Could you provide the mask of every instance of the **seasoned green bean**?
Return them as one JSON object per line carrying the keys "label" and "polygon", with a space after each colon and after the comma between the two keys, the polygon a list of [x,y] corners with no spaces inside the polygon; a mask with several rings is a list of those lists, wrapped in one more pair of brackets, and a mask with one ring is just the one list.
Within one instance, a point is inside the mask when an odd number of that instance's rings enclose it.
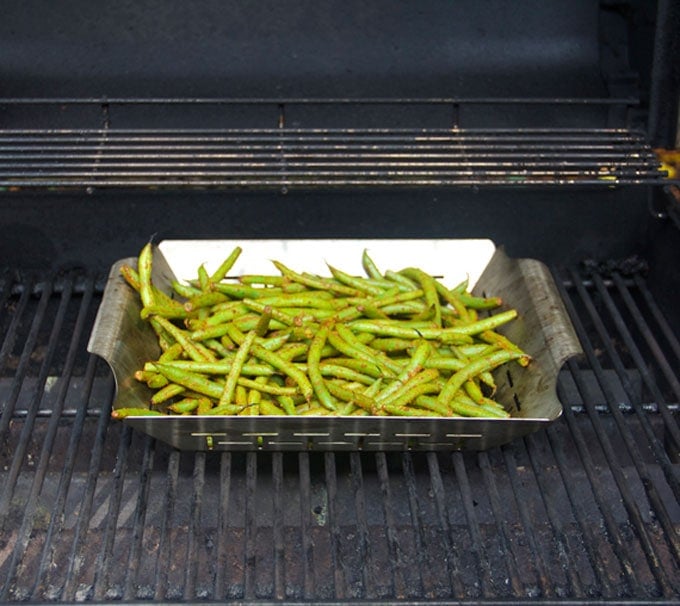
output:
{"label": "seasoned green bean", "polygon": [[120,276],[142,299],[142,318],[149,322],[158,337],[161,353],[156,361],[150,360],[134,376],[154,390],[149,403],[159,409],[138,414],[219,415],[366,415],[507,417],[508,413],[492,398],[496,388],[492,370],[513,360],[525,366],[531,359],[521,348],[495,330],[518,316],[513,308],[490,314],[482,313],[500,306],[501,298],[470,295],[466,281],[449,290],[440,280],[414,266],[382,273],[364,249],[361,261],[365,275],[356,276],[327,263],[330,277],[295,271],[279,261],[272,262],[279,275],[228,275],[243,250],[236,246],[211,275],[202,264],[188,283],[171,283],[176,299],[155,287],[152,281],[153,248],[149,242],[137,258],[138,269],[123,265]]}
{"label": "seasoned green bean", "polygon": [[321,353],[328,337],[330,330],[330,324],[323,323],[320,327],[310,344],[307,357],[307,374],[313,387],[315,395],[319,400],[321,404],[330,410],[335,410],[337,407],[335,400],[332,396],[327,387],[320,368]]}
{"label": "seasoned green bean", "polygon": [[232,365],[227,376],[223,391],[220,396],[218,405],[225,405],[231,403],[233,398],[237,383],[241,373],[241,369],[244,364],[257,335],[256,331],[253,330],[246,335],[237,352],[232,361]]}
{"label": "seasoned green bean", "polygon": [[152,282],[152,245],[150,241],[141,249],[138,259],[139,292],[143,307],[149,307],[155,304],[155,300],[153,295]]}

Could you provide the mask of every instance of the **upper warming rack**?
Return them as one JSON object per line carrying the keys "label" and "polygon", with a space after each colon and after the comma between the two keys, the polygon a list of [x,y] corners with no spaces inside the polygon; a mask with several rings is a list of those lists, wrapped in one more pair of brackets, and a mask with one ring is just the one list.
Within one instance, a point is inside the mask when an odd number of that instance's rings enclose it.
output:
{"label": "upper warming rack", "polygon": [[0,187],[73,189],[92,188],[325,188],[387,186],[605,186],[664,183],[666,175],[642,132],[618,127],[582,127],[584,112],[608,112],[610,117],[630,100],[592,99],[429,99],[425,100],[277,99],[1,99],[0,104]]}

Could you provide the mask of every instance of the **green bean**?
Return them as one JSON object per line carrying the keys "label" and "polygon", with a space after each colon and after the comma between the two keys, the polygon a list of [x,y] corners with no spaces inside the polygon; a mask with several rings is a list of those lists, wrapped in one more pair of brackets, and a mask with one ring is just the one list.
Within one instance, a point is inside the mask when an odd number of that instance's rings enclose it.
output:
{"label": "green bean", "polygon": [[331,273],[339,282],[357,290],[372,295],[379,295],[385,290],[372,284],[364,278],[353,276],[342,271],[334,267],[327,263],[327,265]]}
{"label": "green bean", "polygon": [[253,355],[259,358],[263,361],[269,364],[291,378],[299,387],[301,392],[307,400],[311,400],[314,394],[312,386],[305,374],[295,367],[295,365],[285,360],[273,352],[266,349],[257,343],[253,343],[251,348]]}
{"label": "green bean", "polygon": [[499,348],[494,345],[490,345],[486,343],[477,343],[469,345],[461,345],[457,347],[458,353],[462,356],[467,358],[471,358],[481,356],[487,354],[496,349]]}
{"label": "green bean", "polygon": [[196,415],[201,415],[208,414],[213,408],[213,402],[210,398],[206,397],[200,397],[198,400],[198,406],[196,410]]}
{"label": "green bean", "polygon": [[150,400],[153,405],[159,405],[186,391],[186,387],[173,383],[169,383],[153,394]]}
{"label": "green bean", "polygon": [[259,404],[259,410],[260,414],[265,415],[286,415],[285,411],[281,408],[269,400],[262,399]]}
{"label": "green bean", "polygon": [[370,385],[374,382],[374,378],[368,375],[356,371],[348,367],[329,363],[322,360],[319,366],[322,376],[334,377],[366,384],[366,385]]}
{"label": "green bean", "polygon": [[407,291],[414,291],[418,290],[418,285],[414,282],[402,274],[395,272],[391,270],[387,270],[383,276],[401,287]]}
{"label": "green bean", "polygon": [[464,384],[464,388],[470,398],[478,404],[483,402],[485,398],[481,389],[477,383],[472,379],[468,379]]}
{"label": "green bean", "polygon": [[[419,395],[431,392],[433,389],[438,392],[439,388],[432,383],[438,378],[439,374],[436,369],[425,369],[425,370],[409,376],[403,381],[397,381],[381,392],[376,396],[376,400],[379,406],[383,408],[386,403],[392,403],[407,404],[413,399]],[[423,391],[418,391],[421,387],[427,385],[427,388]],[[397,388],[392,388],[395,384]]]}
{"label": "green bean", "polygon": [[309,343],[299,342],[289,343],[282,346],[277,352],[282,359],[289,362],[294,359],[307,354],[309,347]]}
{"label": "green bean", "polygon": [[184,350],[189,357],[196,361],[215,361],[214,355],[208,354],[201,348],[182,330],[173,325],[170,321],[162,317],[155,317],[156,320],[164,330],[166,330],[175,340],[177,342],[181,344]]}
{"label": "green bean", "polygon": [[379,308],[373,305],[367,304],[361,304],[356,306],[357,311],[361,313],[365,317],[373,319],[389,319],[389,315]]}
{"label": "green bean", "polygon": [[275,286],[279,287],[283,286],[287,279],[283,276],[269,275],[261,275],[249,274],[247,275],[242,275],[238,276],[238,281],[247,285],[252,285]]}
{"label": "green bean", "polygon": [[217,304],[229,301],[228,297],[224,293],[218,292],[207,291],[200,294],[192,296],[184,305],[185,310],[189,312],[204,308],[212,307]]}
{"label": "green bean", "polygon": [[356,405],[366,410],[372,414],[375,414],[377,410],[377,406],[375,400],[369,396],[357,390],[349,389],[331,381],[326,384],[330,393],[346,402],[352,402]]}
{"label": "green bean", "polygon": [[224,415],[233,415],[237,414],[244,409],[244,406],[235,404],[223,404],[218,406],[208,409],[202,412],[203,415],[215,416]]}
{"label": "green bean", "polygon": [[270,324],[272,319],[272,308],[266,305],[261,314],[257,324],[254,330],[256,335],[261,338],[265,337],[269,329]]}
{"label": "green bean", "polygon": [[259,303],[279,308],[292,307],[311,308],[333,310],[336,308],[336,304],[332,301],[332,297],[326,291],[312,291],[307,292],[288,294],[282,294],[274,296],[266,296],[260,297]]}
{"label": "green bean", "polygon": [[368,251],[364,248],[362,255],[362,266],[364,270],[369,278],[377,279],[381,279],[382,275],[372,258],[369,256]]}
{"label": "green bean", "polygon": [[241,369],[244,364],[257,335],[257,333],[253,330],[246,335],[237,352],[232,361],[232,365],[227,377],[218,405],[222,405],[229,404],[232,400],[238,379],[241,373]]}
{"label": "green bean", "polygon": [[476,403],[459,392],[449,403],[451,410],[455,413],[463,416],[472,417],[489,417],[506,418],[510,415],[506,411],[493,407],[484,406]]}
{"label": "green bean", "polygon": [[135,269],[130,266],[126,264],[120,267],[120,272],[126,283],[132,287],[135,291],[140,292],[140,281],[139,276]]}
{"label": "green bean", "polygon": [[112,418],[119,420],[132,416],[161,416],[165,414],[155,410],[142,408],[120,408],[112,410],[111,415]]}
{"label": "green bean", "polygon": [[386,404],[384,408],[384,411],[392,415],[397,416],[426,417],[437,417],[442,416],[437,412],[423,408],[416,408],[407,406]]}
{"label": "green bean", "polygon": [[489,371],[506,362],[521,357],[516,352],[512,352],[505,350],[497,350],[487,356],[476,359],[468,364],[462,369],[458,371],[449,378],[438,397],[438,401],[443,404],[447,404],[452,400],[456,393],[463,385],[468,380],[482,372]]}
{"label": "green bean", "polygon": [[247,388],[239,383],[234,390],[233,403],[243,408],[248,405],[248,392]]}
{"label": "green bean", "polygon": [[[375,363],[373,359],[365,359],[350,357],[329,357],[324,360],[324,364],[327,363],[346,367],[360,373],[371,377],[375,379],[382,378],[386,373],[377,365]],[[393,376],[390,372],[387,376]]]}
{"label": "green bean", "polygon": [[330,410],[335,410],[337,406],[335,401],[327,387],[319,366],[321,358],[321,353],[330,332],[330,326],[327,324],[322,324],[310,344],[307,357],[307,374],[315,393],[321,404]]}
{"label": "green bean", "polygon": [[432,368],[441,370],[454,371],[460,370],[466,366],[466,362],[463,360],[458,358],[446,357],[432,356],[424,362],[424,368]]}
{"label": "green bean", "polygon": [[380,309],[383,313],[389,317],[391,316],[408,315],[421,314],[427,310],[426,306],[422,303],[417,301],[406,301],[404,302],[381,306]]}
{"label": "green bean", "polygon": [[460,294],[454,291],[451,291],[438,281],[435,280],[434,284],[438,295],[442,297],[456,312],[460,319],[466,322],[470,320],[469,312],[462,300]]}
{"label": "green bean", "polygon": [[256,288],[245,285],[220,282],[213,284],[213,290],[234,299],[240,299],[247,298],[254,299],[272,295],[272,291],[269,289]]}
{"label": "green bean", "polygon": [[248,313],[248,308],[239,299],[238,301],[230,300],[222,303],[214,305],[211,309],[212,314],[203,321],[208,325],[215,324],[221,324],[225,322],[231,321],[239,317]]}
{"label": "green bean", "polygon": [[380,351],[389,352],[398,352],[405,351],[413,347],[417,341],[413,339],[393,338],[388,337],[384,338],[377,338],[371,341],[371,347]]}
{"label": "green bean", "polygon": [[180,343],[175,343],[164,351],[160,356],[159,359],[160,362],[166,362],[176,360],[181,356],[184,351]]}
{"label": "green bean", "polygon": [[213,284],[223,280],[236,262],[242,252],[242,248],[236,245],[229,255],[212,274],[209,279],[209,282]]}
{"label": "green bean", "polygon": [[[223,360],[215,362],[198,362],[186,360],[179,360],[175,361],[169,361],[164,364],[180,370],[186,370],[197,373],[215,375],[221,375],[226,376],[232,368],[233,360]],[[274,374],[275,370],[269,365],[249,363],[244,363],[241,369],[241,373],[248,376],[263,376],[268,377]],[[149,369],[154,368],[154,363],[149,363]]]}
{"label": "green bean", "polygon": [[138,259],[139,292],[143,307],[149,307],[155,304],[152,287],[152,245],[150,241],[141,249]]}
{"label": "green bean", "polygon": [[279,404],[281,409],[289,416],[296,415],[297,413],[294,400],[291,396],[279,395],[276,399]]}
{"label": "green bean", "polygon": [[295,317],[288,314],[275,307],[271,302],[263,302],[245,298],[247,299],[243,299],[243,305],[251,310],[262,314],[269,313],[270,317],[287,326],[293,326],[295,323]]}
{"label": "green bean", "polygon": [[435,279],[425,272],[417,268],[406,268],[398,273],[419,283],[424,293],[427,307],[433,311],[434,315],[435,326],[442,327],[441,312],[441,307],[438,293],[436,288]]}
{"label": "green bean", "polygon": [[472,342],[470,335],[460,332],[459,327],[453,328],[429,328],[395,324],[391,321],[387,322],[378,320],[357,320],[348,324],[354,331],[368,332],[380,336],[386,336],[410,339],[422,338],[430,340],[438,340],[446,343],[463,344]]}
{"label": "green bean", "polygon": [[259,408],[260,401],[256,404],[252,404],[247,406],[237,413],[238,416],[259,416],[260,413]]}
{"label": "green bean", "polygon": [[[237,384],[260,392],[272,395],[292,396],[299,393],[298,387],[290,387],[280,386],[246,378],[241,376],[237,380]],[[265,377],[257,377],[260,379]]]}
{"label": "green bean", "polygon": [[141,319],[146,319],[152,316],[159,316],[168,319],[184,319],[189,317],[190,313],[189,311],[182,307],[164,305],[155,303],[153,304],[142,308],[140,315]]}
{"label": "green bean", "polygon": [[[232,324],[238,327],[239,330],[243,332],[249,332],[257,327],[261,316],[258,314],[253,313],[242,316],[234,320]],[[270,320],[270,325],[273,330],[279,330],[287,327],[286,325],[274,320]]]}
{"label": "green bean", "polygon": [[360,359],[375,365],[387,376],[395,376],[399,371],[391,361],[381,352],[371,350],[356,339],[350,329],[342,325],[337,325],[335,330],[330,333],[328,338],[331,345],[344,354],[350,357]]}
{"label": "green bean", "polygon": [[200,286],[200,290],[204,293],[207,293],[210,289],[210,277],[204,265],[203,264],[198,267],[198,282]]}
{"label": "green bean", "polygon": [[169,384],[167,378],[160,374],[155,374],[146,381],[148,387],[151,389],[160,389],[165,387]]}
{"label": "green bean", "polygon": [[457,293],[462,303],[469,308],[481,310],[492,309],[496,308],[502,305],[503,301],[501,297],[478,297],[471,295],[466,292]]}
{"label": "green bean", "polygon": [[[255,389],[251,388],[248,392],[246,404],[250,406],[257,404],[261,401],[262,397],[262,391],[259,389]],[[260,376],[253,381],[260,386],[262,385],[266,385],[268,378],[266,377]]]}
{"label": "green bean", "polygon": [[331,291],[341,295],[350,296],[359,296],[361,292],[354,288],[333,282],[330,280],[305,276],[290,269],[277,260],[272,262],[282,274],[294,281],[315,289]]}
{"label": "green bean", "polygon": [[424,395],[419,395],[411,402],[411,407],[424,408],[434,412],[443,417],[452,416],[452,411],[448,406],[442,405],[437,401],[436,397]]}
{"label": "green bean", "polygon": [[175,413],[182,414],[192,412],[197,409],[199,403],[198,399],[194,398],[185,398],[168,406],[168,409]]}
{"label": "green bean", "polygon": [[170,381],[183,386],[191,390],[219,401],[223,391],[223,386],[210,380],[199,374],[175,367],[171,364],[154,363],[154,367]]}
{"label": "green bean", "polygon": [[516,310],[510,309],[471,323],[458,326],[449,330],[454,330],[460,334],[471,335],[475,335],[490,330],[492,330],[516,318],[518,314]]}
{"label": "green bean", "polygon": [[530,357],[514,343],[504,336],[491,330],[487,330],[482,332],[479,336],[482,340],[486,342],[507,350],[509,351],[513,351],[522,355],[517,361],[523,366],[527,366],[529,363]]}
{"label": "green bean", "polygon": [[202,294],[200,290],[189,285],[183,284],[177,281],[172,281],[171,286],[176,293],[182,297],[189,298]]}
{"label": "green bean", "polygon": [[[395,381],[383,390],[376,398],[378,403],[389,401],[393,395],[401,390],[405,384],[409,382],[413,376],[421,370],[424,363],[430,354],[431,348],[428,342],[424,341],[420,341],[417,346],[412,357],[408,361],[400,371]],[[433,377],[438,376],[438,370],[431,369]]]}
{"label": "green bean", "polygon": [[148,320],[158,339],[159,346],[163,352],[167,351],[171,346],[175,344],[175,339],[162,327],[158,321],[157,317],[153,316],[148,319]]}

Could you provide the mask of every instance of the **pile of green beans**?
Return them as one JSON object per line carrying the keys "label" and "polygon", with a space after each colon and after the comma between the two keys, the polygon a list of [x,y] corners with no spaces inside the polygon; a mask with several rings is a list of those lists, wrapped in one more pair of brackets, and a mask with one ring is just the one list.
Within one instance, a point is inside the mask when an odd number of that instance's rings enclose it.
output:
{"label": "pile of green beans", "polygon": [[473,297],[466,281],[451,289],[423,270],[411,267],[396,271],[380,271],[366,250],[361,257],[365,275],[355,276],[329,265],[329,277],[297,272],[278,261],[272,261],[279,273],[231,277],[229,273],[242,251],[237,246],[212,275],[201,265],[194,280],[172,283],[173,293],[168,295],[152,283],[153,248],[149,242],[140,252],[136,269],[126,264],[121,270],[122,278],[138,292],[142,305],[141,316],[156,333],[162,354],[157,360],[149,360],[134,376],[154,390],[148,409],[124,408],[113,411],[114,418],[136,415],[380,415],[455,417],[509,417],[508,412],[493,398],[496,388],[491,370],[511,362],[526,366],[531,357],[495,329],[517,317],[514,309],[498,310],[502,303],[499,297]]}

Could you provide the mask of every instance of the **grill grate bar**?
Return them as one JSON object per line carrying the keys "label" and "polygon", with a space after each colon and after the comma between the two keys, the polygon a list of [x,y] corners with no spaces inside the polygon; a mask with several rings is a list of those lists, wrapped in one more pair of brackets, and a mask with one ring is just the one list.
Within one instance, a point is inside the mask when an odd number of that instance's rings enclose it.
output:
{"label": "grill grate bar", "polygon": [[378,452],[375,456],[376,462],[376,467],[383,507],[383,512],[385,520],[385,527],[389,557],[390,561],[394,562],[394,566],[390,572],[391,582],[392,594],[397,596],[404,595],[406,584],[404,580],[404,572],[405,560],[401,550],[396,530],[395,521],[392,509],[392,493],[390,489],[389,476],[385,453]]}
{"label": "grill grate bar", "polygon": [[[653,396],[655,402],[659,403],[661,413],[666,424],[667,429],[674,440],[676,446],[680,451],[680,430],[676,421],[669,413],[666,402],[656,383],[652,378],[642,354],[618,309],[613,303],[611,296],[607,296],[605,300],[610,313],[614,318],[616,326],[632,356],[644,380],[645,384]],[[655,361],[669,385],[676,399],[680,402],[680,382],[655,337],[643,314],[634,301],[629,290],[617,273],[613,277],[618,292],[622,297],[625,307],[630,314],[644,341],[651,352]],[[599,278],[596,282],[599,292],[608,292]],[[667,334],[672,335],[669,330]]]}
{"label": "grill grate bar", "polygon": [[[59,413],[62,408],[67,394],[68,380],[62,378],[58,387],[54,413],[49,422],[42,446],[40,455],[31,486],[28,501],[17,536],[17,547],[13,552],[8,575],[9,580],[15,576],[18,564],[26,549],[35,520],[38,498],[46,476],[50,455],[58,429]],[[71,291],[67,289],[61,293],[59,308],[53,322],[53,327],[50,335],[47,352],[41,368],[37,389],[31,406],[27,412],[20,439],[20,446],[26,447],[35,422],[37,410],[46,380],[51,362],[54,357],[58,338],[61,333],[67,308],[71,299]],[[85,327],[86,315],[92,300],[92,283],[82,299],[64,363],[64,375],[68,377],[73,369]],[[5,500],[11,498],[19,473],[19,465],[25,455],[21,447],[15,454],[0,504],[0,515],[5,516],[9,505]],[[7,599],[8,582],[0,593],[0,599]]]}
{"label": "grill grate bar", "polygon": [[[39,333],[46,316],[51,293],[49,289],[45,289],[41,297],[30,327],[21,355],[13,381],[9,398],[3,409],[0,424],[0,440],[4,440],[9,427],[11,416],[17,402],[22,383],[27,374],[32,354],[39,337]],[[0,527],[4,527],[8,513],[11,499],[20,471],[21,464],[28,445],[28,438],[34,422],[34,411],[38,408],[40,390],[36,390],[31,402],[26,424],[22,429],[22,434],[5,481],[0,499]],[[55,338],[55,331],[51,332],[47,355],[48,360],[54,354]],[[47,375],[46,367],[50,362],[46,359],[47,364],[43,363],[40,373],[42,379],[38,384],[43,386]],[[59,324],[63,317],[64,306],[60,304],[60,309],[55,324]]]}
{"label": "grill grate bar", "polygon": [[425,593],[424,586],[423,574],[426,569],[427,565],[425,554],[426,552],[426,540],[424,536],[423,524],[416,481],[416,474],[414,468],[413,459],[410,453],[406,452],[402,454],[401,461],[404,480],[406,485],[408,502],[408,512],[414,538],[415,552],[413,555],[417,564],[417,578],[416,587],[417,595],[421,596]]}
{"label": "grill grate bar", "polygon": [[[666,573],[661,565],[660,558],[653,540],[646,529],[643,517],[632,493],[630,485],[621,468],[614,448],[600,419],[587,396],[587,388],[573,360],[567,362],[580,392],[584,395],[584,401],[587,413],[595,430],[596,436],[608,462],[623,503],[633,527],[638,537],[649,567],[664,595],[672,595],[672,587]],[[659,507],[660,516],[668,517],[663,504],[658,502],[653,482],[649,478],[640,461],[640,454],[637,447],[626,431],[625,425],[616,406],[616,401],[603,376],[603,370],[581,321],[568,297],[564,297],[565,304],[590,364],[595,372],[598,382],[606,397],[618,426],[622,431],[627,447],[632,448],[632,460],[641,479],[652,506]],[[577,275],[572,271],[573,280],[580,297],[589,308],[591,317],[598,321],[599,317],[586,292],[578,282]]]}
{"label": "grill grate bar", "polygon": [[[173,552],[170,535],[173,524],[172,523],[178,496],[178,484],[180,457],[179,451],[172,451],[168,458],[165,488],[163,514],[160,522],[158,552],[158,557],[156,561],[154,578],[157,579],[154,594],[154,601],[161,601],[168,598],[168,579],[170,572],[166,563],[172,560],[171,556]],[[223,476],[228,473],[229,468],[225,465]],[[225,553],[225,549],[219,553]]]}
{"label": "grill grate bar", "polygon": [[342,554],[340,548],[342,541],[342,535],[339,520],[337,476],[336,454],[327,451],[324,455],[324,477],[326,482],[329,532],[330,555],[333,573],[334,593],[338,600],[347,599],[348,595],[347,579],[349,578],[349,566]]}
{"label": "grill grate bar", "polygon": [[597,475],[596,466],[591,455],[584,437],[570,409],[566,408],[564,414],[569,429],[577,448],[578,454],[593,494],[599,513],[602,517],[606,533],[606,537],[619,561],[622,571],[631,590],[634,595],[640,595],[644,592],[636,573],[636,569],[631,559],[631,555],[626,542],[622,536],[619,526],[615,519],[610,507],[606,505],[607,500],[602,493],[602,482]]}
{"label": "grill grate bar", "polygon": [[129,542],[130,546],[122,596],[126,600],[131,600],[135,597],[137,576],[139,563],[142,559],[142,542],[146,520],[147,506],[149,498],[150,484],[154,455],[154,440],[147,436],[145,440],[143,455],[139,477],[139,487],[135,509],[132,535]]}
{"label": "grill grate bar", "polygon": [[303,595],[304,599],[312,599],[315,594],[314,563],[314,547],[311,535],[311,481],[309,455],[305,451],[298,454],[298,464],[300,484],[299,483],[300,497],[300,526],[302,553]]}
{"label": "grill grate bar", "polygon": [[446,496],[436,453],[430,452],[426,454],[431,486],[436,506],[440,537],[445,555],[445,560],[452,595],[463,595],[465,591],[461,571],[460,555],[455,548],[457,541],[450,524]]}
{"label": "grill grate bar", "polygon": [[581,567],[575,564],[576,556],[572,551],[567,540],[565,527],[558,509],[556,499],[558,498],[556,489],[550,486],[550,482],[546,476],[544,469],[545,463],[535,444],[535,440],[532,435],[521,441],[518,441],[517,448],[526,451],[541,499],[546,512],[548,521],[554,533],[554,539],[557,558],[565,574],[568,585],[567,594],[583,597],[584,593],[583,583],[580,578]]}
{"label": "grill grate bar", "polygon": [[525,483],[519,478],[517,470],[518,466],[513,450],[510,446],[504,446],[502,449],[505,466],[507,471],[514,499],[517,506],[523,532],[529,545],[532,561],[540,594],[546,598],[555,597],[555,587],[548,570],[543,549],[543,543],[538,540],[535,530],[535,526],[527,505],[532,500],[525,489]]}
{"label": "grill grate bar", "polygon": [[507,520],[506,509],[503,505],[488,453],[481,451],[478,455],[478,463],[482,473],[492,512],[495,524],[498,529],[500,548],[504,556],[504,562],[507,568],[511,591],[512,595],[520,595],[522,592],[521,577],[518,564],[522,558],[518,556],[515,542],[511,540]]}
{"label": "grill grate bar", "polygon": [[[576,482],[572,475],[568,459],[554,428],[550,427],[546,433],[551,450],[556,462],[562,482],[561,483],[566,493],[570,506],[579,529],[579,543],[582,544],[587,554],[588,562],[595,574],[602,596],[611,597],[615,595],[604,566],[602,557],[597,551],[597,545],[590,541],[586,540],[588,534],[587,515],[584,505],[575,490]],[[533,448],[535,440],[531,439],[530,443]]]}
{"label": "grill grate bar", "polygon": [[454,453],[452,457],[454,470],[460,491],[467,524],[472,540],[472,551],[475,557],[480,573],[480,589],[483,597],[489,597],[498,593],[493,586],[489,560],[484,544],[475,510],[474,501],[470,484],[462,453]]}
{"label": "grill grate bar", "polygon": [[[257,456],[253,453],[247,453],[246,458],[246,483],[245,506],[245,543],[243,567],[244,575],[243,585],[244,587],[244,598],[252,600],[255,596],[255,592],[256,580],[254,576],[256,564],[256,549],[257,537],[256,514],[258,507],[258,503],[256,493],[258,472],[257,467]],[[309,481],[303,483],[301,473],[301,485],[309,486]],[[186,596],[189,599],[194,596]]]}
{"label": "grill grate bar", "polygon": [[[678,434],[677,422],[664,407],[663,397],[652,380],[630,335],[621,316],[608,291],[595,275],[594,279],[596,288],[613,320],[617,330],[622,336],[646,385],[658,399],[661,414],[671,435],[675,438]],[[595,310],[593,302],[585,288],[577,286],[577,290],[586,307],[595,327],[612,359],[614,367],[620,377],[631,403],[635,401],[623,361],[612,346],[612,336],[604,325],[602,316]],[[638,416],[656,458],[676,498],[680,498],[680,484],[674,468],[651,426],[645,413],[640,412]],[[636,469],[644,484],[649,486],[648,492],[651,500],[661,505],[661,501],[656,492],[655,484],[648,480],[647,472],[642,463],[642,457],[631,433],[618,407],[614,405],[611,410],[631,453]],[[673,526],[663,506],[658,513],[661,519],[666,525]],[[673,549],[680,563],[680,544],[676,539]],[[600,363],[593,361],[593,367],[597,375],[602,371]],[[609,404],[614,403],[612,397]],[[639,410],[633,405],[634,410]]]}
{"label": "grill grate bar", "polygon": [[116,462],[110,482],[111,486],[107,509],[104,533],[100,543],[100,548],[95,565],[93,583],[94,599],[101,602],[108,597],[110,582],[111,568],[116,568],[119,563],[114,553],[117,525],[117,521],[121,512],[121,507],[123,500],[124,480],[132,436],[132,430],[129,426],[125,426],[122,431],[116,458]]}
{"label": "grill grate bar", "polygon": [[24,131],[0,133],[0,186],[12,187],[167,186],[246,187],[258,185],[275,187],[294,186],[298,187],[361,185],[453,185],[557,184],[610,185],[620,183],[663,182],[666,174],[641,134],[618,130],[579,131],[538,129],[497,130],[359,129],[324,130],[279,128],[232,131],[164,131],[148,133],[110,129],[89,131]]}
{"label": "grill grate bar", "polygon": [[[109,421],[109,417],[112,398],[102,406],[102,413],[99,417],[96,433],[90,455],[90,463],[87,474],[84,493],[80,502],[75,530],[73,539],[72,548],[66,559],[66,568],[61,595],[62,600],[74,601],[78,588],[76,583],[85,559],[83,552],[87,531],[87,525],[91,517],[98,474],[100,468]],[[111,376],[109,379],[111,387],[110,392],[113,396],[113,380]]]}
{"label": "grill grate bar", "polygon": [[361,582],[364,592],[360,597],[368,599],[373,598],[373,593],[375,585],[372,574],[373,568],[372,554],[370,550],[371,541],[366,514],[366,510],[367,504],[365,499],[366,495],[363,483],[363,476],[361,459],[357,453],[350,453],[350,463],[351,485],[353,493],[357,527],[358,559],[362,562],[361,573]]}
{"label": "grill grate bar", "polygon": [[[41,585],[45,585],[45,578],[49,573],[48,564],[52,549],[57,547],[53,543],[63,530],[68,488],[73,477],[78,445],[81,438],[87,413],[87,405],[92,389],[98,359],[94,356],[89,357],[85,375],[85,385],[82,392],[82,404],[78,409],[73,421],[72,430],[59,479],[53,509],[53,513],[46,534],[35,581],[30,591],[30,595],[35,595]],[[54,445],[53,441],[50,441],[49,446],[44,449],[46,462],[50,459]],[[84,300],[81,308],[86,308]],[[87,306],[91,305],[89,300]],[[62,397],[60,401],[63,405]]]}
{"label": "grill grate bar", "polygon": [[[201,521],[205,480],[205,453],[201,452],[195,454],[192,481],[193,487],[191,499],[190,522],[188,530],[183,597],[184,601],[191,601],[198,598],[196,586],[197,582],[198,568],[200,560],[199,555],[199,546],[202,542],[201,538],[202,534]],[[255,509],[252,505],[247,510]]]}

